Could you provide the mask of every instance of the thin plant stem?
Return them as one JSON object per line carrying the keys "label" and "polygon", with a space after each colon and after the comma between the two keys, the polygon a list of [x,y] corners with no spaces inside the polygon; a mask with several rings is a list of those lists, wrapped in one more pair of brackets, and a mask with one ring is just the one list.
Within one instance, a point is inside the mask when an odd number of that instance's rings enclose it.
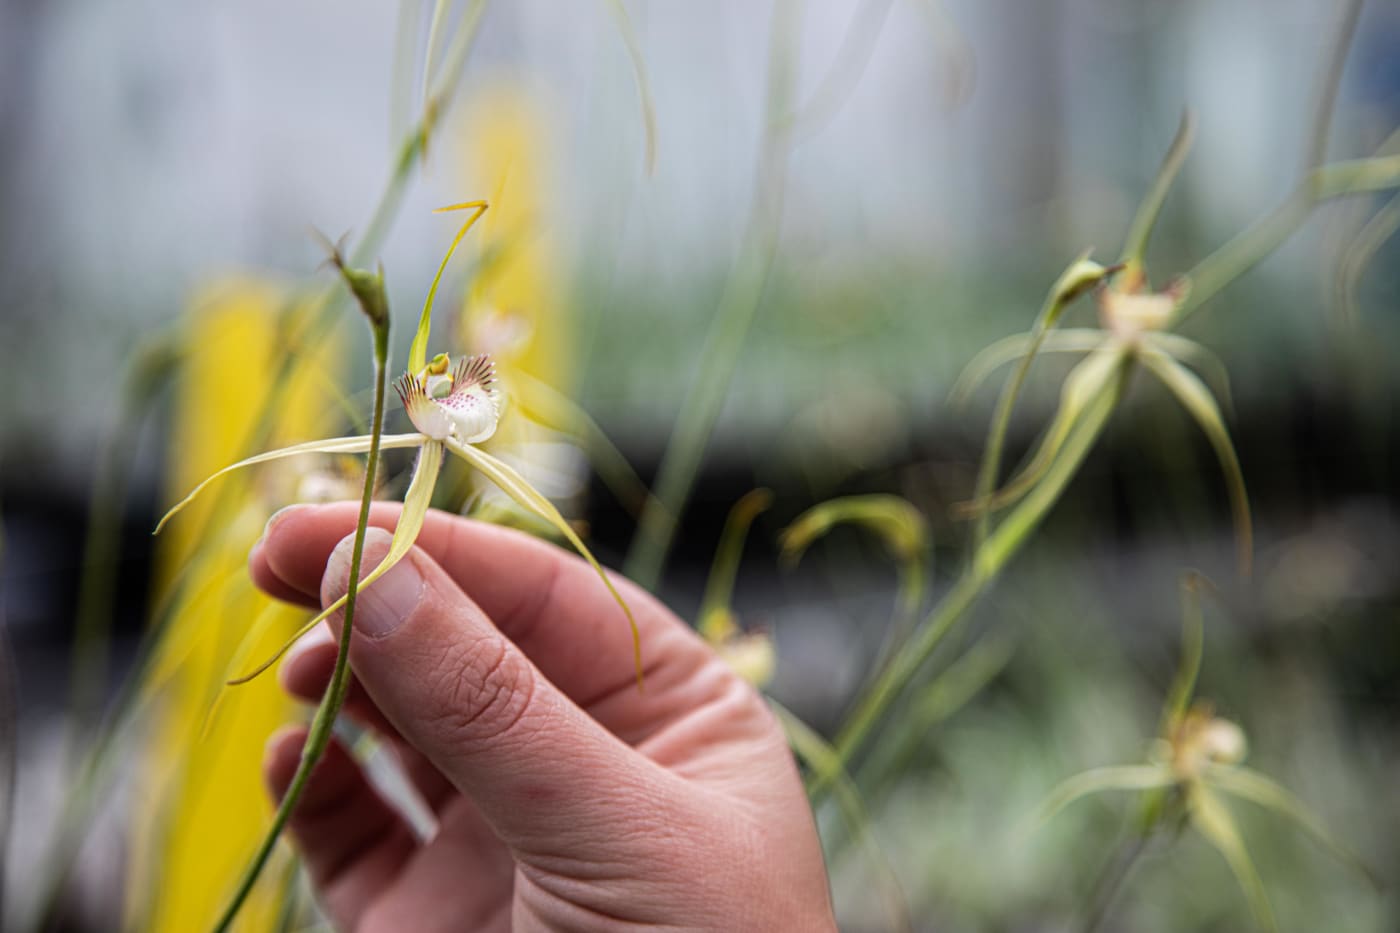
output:
{"label": "thin plant stem", "polygon": [[653,174],[655,169],[657,135],[655,109],[648,73],[638,40],[622,0],[605,0],[624,42],[632,68],[640,105],[644,131],[645,170],[648,175]]}
{"label": "thin plant stem", "polygon": [[136,437],[151,407],[152,399],[164,384],[178,351],[173,338],[165,337],[139,351],[122,392],[116,430],[106,437],[95,467],[88,525],[85,536],[70,672],[71,681],[68,712],[70,761],[75,759],[85,735],[97,717],[106,687],[114,597],[116,592],[121,528]]}
{"label": "thin plant stem", "polygon": [[[18,735],[16,670],[10,645],[3,598],[0,598],[0,926],[4,926],[6,919],[6,884],[9,861],[10,838],[12,834],[16,785],[18,774]],[[3,559],[3,532],[0,530],[0,559]]]}
{"label": "thin plant stem", "polygon": [[856,784],[836,760],[836,752],[824,738],[799,717],[770,697],[768,703],[779,722],[794,753],[813,770],[834,772],[836,801],[850,834],[875,862],[879,879],[891,909],[891,929],[905,931],[913,929],[907,899],[893,864],[876,837],[868,810]]}
{"label": "thin plant stem", "polygon": [[[834,741],[838,761],[844,768],[872,734],[875,726],[949,632],[953,630],[1011,558],[1027,543],[1039,521],[1049,512],[1103,430],[1118,401],[1127,372],[1126,367],[1090,401],[1064,448],[1040,483],[988,539],[967,569],[926,619],[905,648],[898,653],[857,704]],[[829,787],[832,775],[829,771],[816,775],[808,789],[814,798]]]}
{"label": "thin plant stem", "polygon": [[389,322],[387,317],[373,322],[375,387],[370,446],[359,514],[352,551],[345,607],[335,667],[303,747],[299,766],[279,804],[272,823],[261,845],[251,860],[237,889],[214,929],[220,933],[228,930],[256,883],[292,813],[302,797],[314,769],[323,756],[332,739],[334,724],[348,692],[350,682],[349,655],[370,507],[373,500],[384,420],[388,378],[387,358],[388,354]]}
{"label": "thin plant stem", "polygon": [[1132,833],[1115,851],[1105,865],[1091,891],[1088,901],[1089,905],[1080,928],[1081,933],[1095,933],[1100,927],[1117,895],[1149,845],[1150,837],[1147,832]]}
{"label": "thin plant stem", "polygon": [[893,0],[864,0],[854,13],[836,55],[806,105],[788,117],[795,139],[806,139],[818,133],[843,107],[857,86],[870,61],[893,5]]}
{"label": "thin plant stem", "polygon": [[624,568],[625,574],[647,589],[655,589],[706,447],[724,403],[749,329],[760,305],[777,251],[786,186],[791,134],[785,121],[796,73],[795,36],[800,5],[798,0],[777,0],[770,38],[765,128],[750,219],[741,244],[739,265],[729,280],[709,330],[696,377],[685,400],[663,458],[653,492],[645,505]]}
{"label": "thin plant stem", "polygon": [[1360,320],[1357,295],[1362,275],[1381,248],[1400,228],[1400,194],[1391,198],[1356,234],[1349,248],[1340,261],[1335,282],[1336,303],[1343,323],[1354,327]]}
{"label": "thin plant stem", "polygon": [[1339,25],[1323,67],[1303,165],[1305,172],[1324,164],[1333,115],[1350,44],[1355,33],[1364,0],[1347,0]]}

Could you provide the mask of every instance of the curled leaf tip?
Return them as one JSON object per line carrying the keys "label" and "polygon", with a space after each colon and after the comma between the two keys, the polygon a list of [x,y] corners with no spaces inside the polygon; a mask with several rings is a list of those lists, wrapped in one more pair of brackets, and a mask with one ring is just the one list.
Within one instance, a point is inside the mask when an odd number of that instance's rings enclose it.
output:
{"label": "curled leaf tip", "polygon": [[473,200],[475,201],[461,202],[444,206],[433,209],[433,213],[444,213],[470,209],[485,212],[489,207],[489,203],[485,200]]}

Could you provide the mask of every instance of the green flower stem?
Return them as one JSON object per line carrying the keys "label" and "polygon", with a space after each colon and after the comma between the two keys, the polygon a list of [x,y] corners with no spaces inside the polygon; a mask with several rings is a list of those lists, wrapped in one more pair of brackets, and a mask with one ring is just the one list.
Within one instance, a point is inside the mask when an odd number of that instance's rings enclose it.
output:
{"label": "green flower stem", "polygon": [[770,43],[765,132],[755,184],[754,202],[739,254],[738,267],[729,280],[710,328],[695,379],[683,405],[663,458],[653,494],[647,499],[623,572],[646,589],[656,588],[702,458],[721,411],[751,325],[759,307],[777,251],[791,148],[790,131],[784,121],[795,80],[797,58],[791,47],[797,34],[798,0],[781,0],[775,8]]}
{"label": "green flower stem", "polygon": [[[1126,355],[1117,378],[1109,380],[1087,404],[1078,424],[1050,469],[1022,503],[999,525],[976,554],[970,566],[924,621],[907,647],[899,652],[860,701],[838,734],[834,744],[839,764],[845,768],[872,733],[875,725],[918,672],[935,649],[964,616],[1008,562],[1030,538],[1034,530],[1056,502],[1101,433],[1118,402],[1128,371],[1128,359]],[[814,799],[828,788],[834,775],[830,769],[818,774],[809,787]]]}
{"label": "green flower stem", "polygon": [[654,174],[656,154],[656,120],[654,103],[647,71],[638,40],[622,0],[605,0],[622,38],[633,70],[644,129],[644,143],[645,169],[648,175]]}
{"label": "green flower stem", "polygon": [[994,637],[981,639],[942,672],[913,699],[907,725],[893,741],[884,741],[873,746],[856,774],[858,784],[865,785],[890,779],[899,774],[905,761],[931,730],[963,708],[995,677],[1004,669],[1012,656],[1013,645],[1010,639]]}
{"label": "green flower stem", "polygon": [[[914,928],[909,914],[908,901],[891,860],[876,838],[868,810],[855,783],[842,767],[836,752],[823,737],[792,712],[769,697],[768,705],[778,720],[794,753],[815,773],[833,773],[836,801],[849,831],[875,863],[880,884],[890,907],[890,930],[908,931]],[[834,851],[834,843],[827,839],[828,851]]]}
{"label": "green flower stem", "polygon": [[126,377],[115,431],[108,436],[99,455],[94,476],[89,519],[85,539],[70,671],[69,728],[69,762],[76,761],[84,736],[97,719],[107,682],[110,635],[116,587],[122,518],[137,434],[151,407],[152,399],[162,386],[179,351],[167,337],[137,350],[136,360]]}
{"label": "green flower stem", "polygon": [[252,890],[278,839],[305,790],[314,769],[323,756],[332,738],[334,724],[348,692],[350,681],[349,654],[369,513],[376,484],[380,441],[383,431],[388,380],[387,358],[388,354],[389,320],[385,317],[373,321],[375,385],[371,438],[359,515],[353,544],[346,602],[335,668],[304,745],[299,766],[275,813],[272,824],[248,866],[236,892],[215,927],[217,933],[227,932]]}
{"label": "green flower stem", "polygon": [[[6,621],[0,610],[0,918],[4,918],[5,884],[8,872],[8,856],[12,831],[18,771],[18,742],[17,689],[14,660],[10,645]],[[0,557],[3,557],[3,534],[0,534]]]}
{"label": "green flower stem", "polygon": [[1333,115],[1350,44],[1355,33],[1364,0],[1346,0],[1346,6],[1322,69],[1303,167],[1305,171],[1324,164]]}
{"label": "green flower stem", "polygon": [[1105,864],[1090,894],[1089,905],[1080,928],[1081,933],[1095,933],[1101,925],[1113,901],[1146,850],[1150,840],[1150,834],[1145,831],[1132,833],[1117,847]]}

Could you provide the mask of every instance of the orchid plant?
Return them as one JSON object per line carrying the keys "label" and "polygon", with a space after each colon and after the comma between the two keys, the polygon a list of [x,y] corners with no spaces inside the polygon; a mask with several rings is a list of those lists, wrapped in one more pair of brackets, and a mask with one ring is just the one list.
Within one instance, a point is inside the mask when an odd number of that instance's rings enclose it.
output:
{"label": "orchid plant", "polygon": [[[373,584],[407,554],[421,530],[446,452],[453,453],[488,478],[522,508],[540,517],[561,534],[591,564],[622,610],[632,631],[634,660],[639,687],[642,681],[639,633],[629,607],[595,557],[549,499],[534,489],[513,467],[478,447],[495,433],[505,407],[490,355],[460,356],[455,363],[447,352],[425,359],[434,300],[446,267],[461,240],[488,207],[483,200],[442,207],[438,212],[464,210],[472,212],[453,240],[433,280],[409,351],[408,368],[393,384],[415,432],[380,436],[379,449],[415,448],[419,451],[388,553],[381,562],[360,581],[361,588]],[[371,449],[374,435],[359,435],[308,442],[252,456],[217,471],[197,486],[160,520],[156,533],[217,478],[248,466],[299,455],[365,453]],[[294,643],[347,603],[344,595],[300,628],[276,653],[247,672],[230,678],[229,684],[245,683],[269,668]]]}
{"label": "orchid plant", "polygon": [[1114,790],[1146,792],[1139,832],[1141,842],[1165,824],[1189,825],[1221,853],[1245,893],[1258,925],[1268,930],[1277,929],[1272,909],[1239,829],[1221,795],[1251,802],[1286,817],[1344,862],[1374,881],[1366,865],[1331,835],[1295,795],[1266,775],[1242,765],[1248,747],[1245,734],[1238,724],[1215,715],[1212,705],[1192,699],[1203,656],[1204,628],[1199,596],[1206,581],[1195,573],[1185,575],[1182,585],[1183,625],[1182,657],[1162,712],[1159,737],[1153,742],[1147,763],[1096,768],[1067,779],[1052,791],[1040,808],[1040,821],[1048,820],[1070,804],[1090,794]]}
{"label": "orchid plant", "polygon": [[[963,517],[974,518],[974,550],[986,540],[990,513],[1017,503],[1043,481],[1062,453],[1080,437],[1098,432],[1081,428],[1107,417],[1125,389],[1129,371],[1140,366],[1164,385],[1203,430],[1218,458],[1226,480],[1236,532],[1240,573],[1248,576],[1252,561],[1252,523],[1243,476],[1216,393],[1230,406],[1224,365],[1204,346],[1169,331],[1190,291],[1186,280],[1178,279],[1157,292],[1149,288],[1143,262],[1147,242],[1167,193],[1189,149],[1193,125],[1188,112],[1183,118],[1154,185],[1135,218],[1118,264],[1105,267],[1081,254],[1055,285],[1030,332],[1004,339],[988,347],[969,364],[952,392],[955,399],[965,399],[997,366],[1020,360],[999,398],[974,498],[956,509]],[[1058,409],[1026,467],[999,489],[994,488],[1010,414],[1035,356],[1041,352],[1088,354],[1064,380]],[[1054,329],[1066,307],[1088,291],[1096,292],[1101,328]],[[1192,368],[1210,372],[1217,387],[1215,393]]]}

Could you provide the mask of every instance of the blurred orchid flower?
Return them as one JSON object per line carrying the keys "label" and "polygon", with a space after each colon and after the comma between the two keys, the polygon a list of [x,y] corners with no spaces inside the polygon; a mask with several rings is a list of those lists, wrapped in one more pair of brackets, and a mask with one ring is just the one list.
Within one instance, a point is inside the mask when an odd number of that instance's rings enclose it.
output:
{"label": "blurred orchid flower", "polygon": [[[428,362],[426,354],[434,297],[449,259],[466,233],[487,208],[486,202],[476,201],[439,209],[472,211],[446,253],[431,285],[409,353],[408,369],[394,384],[416,432],[381,436],[380,449],[418,448],[419,453],[386,557],[360,581],[360,590],[373,584],[406,555],[421,532],[445,453],[452,452],[488,478],[519,506],[550,524],[590,563],[624,612],[633,635],[634,662],[639,686],[642,680],[639,632],[629,607],[597,560],[549,499],[539,492],[512,467],[476,446],[496,433],[503,407],[491,356],[484,354],[460,358],[454,368],[448,354],[439,354]],[[219,470],[199,484],[161,519],[155,533],[217,478],[248,466],[309,453],[336,454],[365,453],[371,449],[372,435],[359,435],[303,443],[253,456]],[[270,667],[292,644],[346,604],[344,595],[303,626],[276,653],[246,673],[230,678],[231,685],[245,683]],[[382,277],[349,270],[346,277],[363,276],[377,280],[363,284],[364,291],[382,295]],[[359,297],[362,287],[351,282]]]}
{"label": "blurred orchid flower", "polygon": [[[1006,338],[985,349],[968,365],[952,390],[954,400],[963,400],[1000,365],[1020,361],[1001,396],[974,498],[955,507],[963,517],[977,519],[977,539],[984,537],[989,514],[1025,499],[1035,506],[1033,492],[1053,473],[1057,463],[1081,457],[1121,398],[1131,369],[1139,365],[1161,382],[1204,431],[1221,465],[1230,499],[1241,575],[1250,574],[1253,547],[1250,509],[1243,476],[1217,396],[1230,406],[1224,365],[1205,347],[1169,331],[1189,293],[1189,282],[1179,280],[1156,292],[1148,286],[1143,259],[1147,240],[1169,188],[1189,147],[1192,123],[1186,115],[1151,191],[1137,213],[1119,263],[1105,267],[1081,254],[1054,285],[1030,332]],[[1087,357],[1072,370],[1063,383],[1059,406],[1028,464],[999,490],[995,486],[1002,446],[1013,405],[1035,356],[1041,352],[1085,353]],[[1098,294],[1100,329],[1054,329],[1067,305],[1090,290]],[[1002,522],[1015,526],[1043,513],[1033,506],[1024,517],[1013,513]],[[1192,369],[1208,371],[1218,386],[1214,392]],[[989,551],[978,558],[990,564],[997,556]]]}
{"label": "blurred orchid flower", "polygon": [[1047,820],[1076,800],[1091,794],[1111,790],[1148,792],[1143,811],[1142,832],[1145,837],[1158,825],[1175,821],[1164,819],[1169,814],[1178,814],[1223,855],[1248,899],[1257,923],[1270,931],[1277,928],[1268,898],[1234,819],[1221,795],[1231,796],[1263,806],[1287,818],[1348,865],[1374,882],[1372,874],[1357,856],[1337,841],[1295,795],[1265,775],[1242,765],[1248,743],[1239,725],[1215,715],[1210,704],[1192,700],[1203,652],[1203,621],[1198,593],[1206,583],[1198,574],[1187,574],[1182,583],[1183,621],[1183,656],[1163,710],[1161,728],[1146,764],[1100,767],[1069,778],[1052,791],[1040,808],[1040,820]]}

